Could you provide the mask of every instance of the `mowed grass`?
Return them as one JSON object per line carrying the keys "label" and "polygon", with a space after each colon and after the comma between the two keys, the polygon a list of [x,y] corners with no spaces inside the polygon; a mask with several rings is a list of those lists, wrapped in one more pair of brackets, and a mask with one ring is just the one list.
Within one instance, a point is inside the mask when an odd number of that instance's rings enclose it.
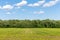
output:
{"label": "mowed grass", "polygon": [[60,40],[60,28],[0,28],[0,40]]}

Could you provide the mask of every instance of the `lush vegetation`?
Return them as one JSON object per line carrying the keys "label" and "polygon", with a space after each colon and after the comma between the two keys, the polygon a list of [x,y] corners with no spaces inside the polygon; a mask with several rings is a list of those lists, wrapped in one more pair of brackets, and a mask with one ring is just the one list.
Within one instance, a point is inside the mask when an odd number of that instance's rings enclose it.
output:
{"label": "lush vegetation", "polygon": [[0,40],[60,40],[60,28],[0,28]]}
{"label": "lush vegetation", "polygon": [[0,28],[60,28],[60,21],[58,20],[51,20],[47,19],[45,20],[0,20]]}

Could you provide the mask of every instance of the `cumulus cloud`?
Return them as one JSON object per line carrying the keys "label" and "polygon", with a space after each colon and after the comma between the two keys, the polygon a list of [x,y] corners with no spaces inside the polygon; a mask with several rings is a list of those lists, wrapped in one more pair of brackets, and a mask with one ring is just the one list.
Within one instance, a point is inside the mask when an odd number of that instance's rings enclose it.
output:
{"label": "cumulus cloud", "polygon": [[39,6],[39,4],[37,3],[33,3],[35,4],[30,4],[27,6],[36,7],[34,6]]}
{"label": "cumulus cloud", "polygon": [[44,14],[44,11],[35,11],[34,14]]}
{"label": "cumulus cloud", "polygon": [[42,0],[35,3],[31,4],[28,4],[28,6],[35,7],[42,5],[45,1],[46,0]]}
{"label": "cumulus cloud", "polygon": [[14,6],[10,5],[2,5],[4,6],[0,6],[0,9],[5,10],[6,10],[6,14],[12,14],[8,11],[14,8]]}
{"label": "cumulus cloud", "polygon": [[23,6],[27,4],[27,1],[25,0],[23,0],[15,5],[18,7],[19,7]]}
{"label": "cumulus cloud", "polygon": [[13,6],[11,5],[3,5],[5,6],[0,6],[0,9],[8,10],[13,9]]}
{"label": "cumulus cloud", "polygon": [[1,8],[4,9],[9,10],[13,8],[13,6],[11,5],[5,5]]}
{"label": "cumulus cloud", "polygon": [[49,2],[44,4],[43,7],[49,7],[54,5],[58,3],[57,2],[60,0],[51,0],[53,1],[49,1]]}

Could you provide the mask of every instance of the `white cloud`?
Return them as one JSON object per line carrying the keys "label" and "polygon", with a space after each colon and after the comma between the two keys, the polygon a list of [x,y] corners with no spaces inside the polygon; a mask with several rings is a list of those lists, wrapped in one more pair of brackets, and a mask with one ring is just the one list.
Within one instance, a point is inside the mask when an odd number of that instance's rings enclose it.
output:
{"label": "white cloud", "polygon": [[0,10],[2,8],[0,5]]}
{"label": "white cloud", "polygon": [[8,14],[12,14],[9,12],[5,13]]}
{"label": "white cloud", "polygon": [[20,9],[23,11],[28,11],[25,9]]}
{"label": "white cloud", "polygon": [[36,2],[38,3],[28,4],[28,6],[34,7],[42,5],[45,1],[46,0],[43,0],[41,1]]}
{"label": "white cloud", "polygon": [[27,4],[27,1],[23,0],[15,5],[18,7],[19,7],[23,6]]}
{"label": "white cloud", "polygon": [[42,11],[35,11],[34,14],[44,14],[46,12]]}
{"label": "white cloud", "polygon": [[60,0],[53,0],[49,2],[44,4],[43,7],[49,7],[54,5],[58,3],[57,2]]}
{"label": "white cloud", "polygon": [[11,5],[5,5],[1,7],[3,8],[2,9],[8,10],[13,9],[13,6]]}
{"label": "white cloud", "polygon": [[34,6],[39,6],[39,4],[37,3],[33,3],[35,4],[30,4],[27,6],[36,7]]}

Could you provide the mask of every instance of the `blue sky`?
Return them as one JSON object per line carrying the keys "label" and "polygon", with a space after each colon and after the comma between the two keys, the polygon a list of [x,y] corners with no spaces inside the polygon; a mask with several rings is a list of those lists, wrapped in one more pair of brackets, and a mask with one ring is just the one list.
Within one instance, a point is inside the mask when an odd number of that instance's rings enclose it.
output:
{"label": "blue sky", "polygon": [[35,20],[40,19],[47,19],[60,20],[60,0],[0,0],[0,19],[6,20],[11,19],[17,19],[21,20],[28,19],[34,19],[32,20],[37,19]]}

